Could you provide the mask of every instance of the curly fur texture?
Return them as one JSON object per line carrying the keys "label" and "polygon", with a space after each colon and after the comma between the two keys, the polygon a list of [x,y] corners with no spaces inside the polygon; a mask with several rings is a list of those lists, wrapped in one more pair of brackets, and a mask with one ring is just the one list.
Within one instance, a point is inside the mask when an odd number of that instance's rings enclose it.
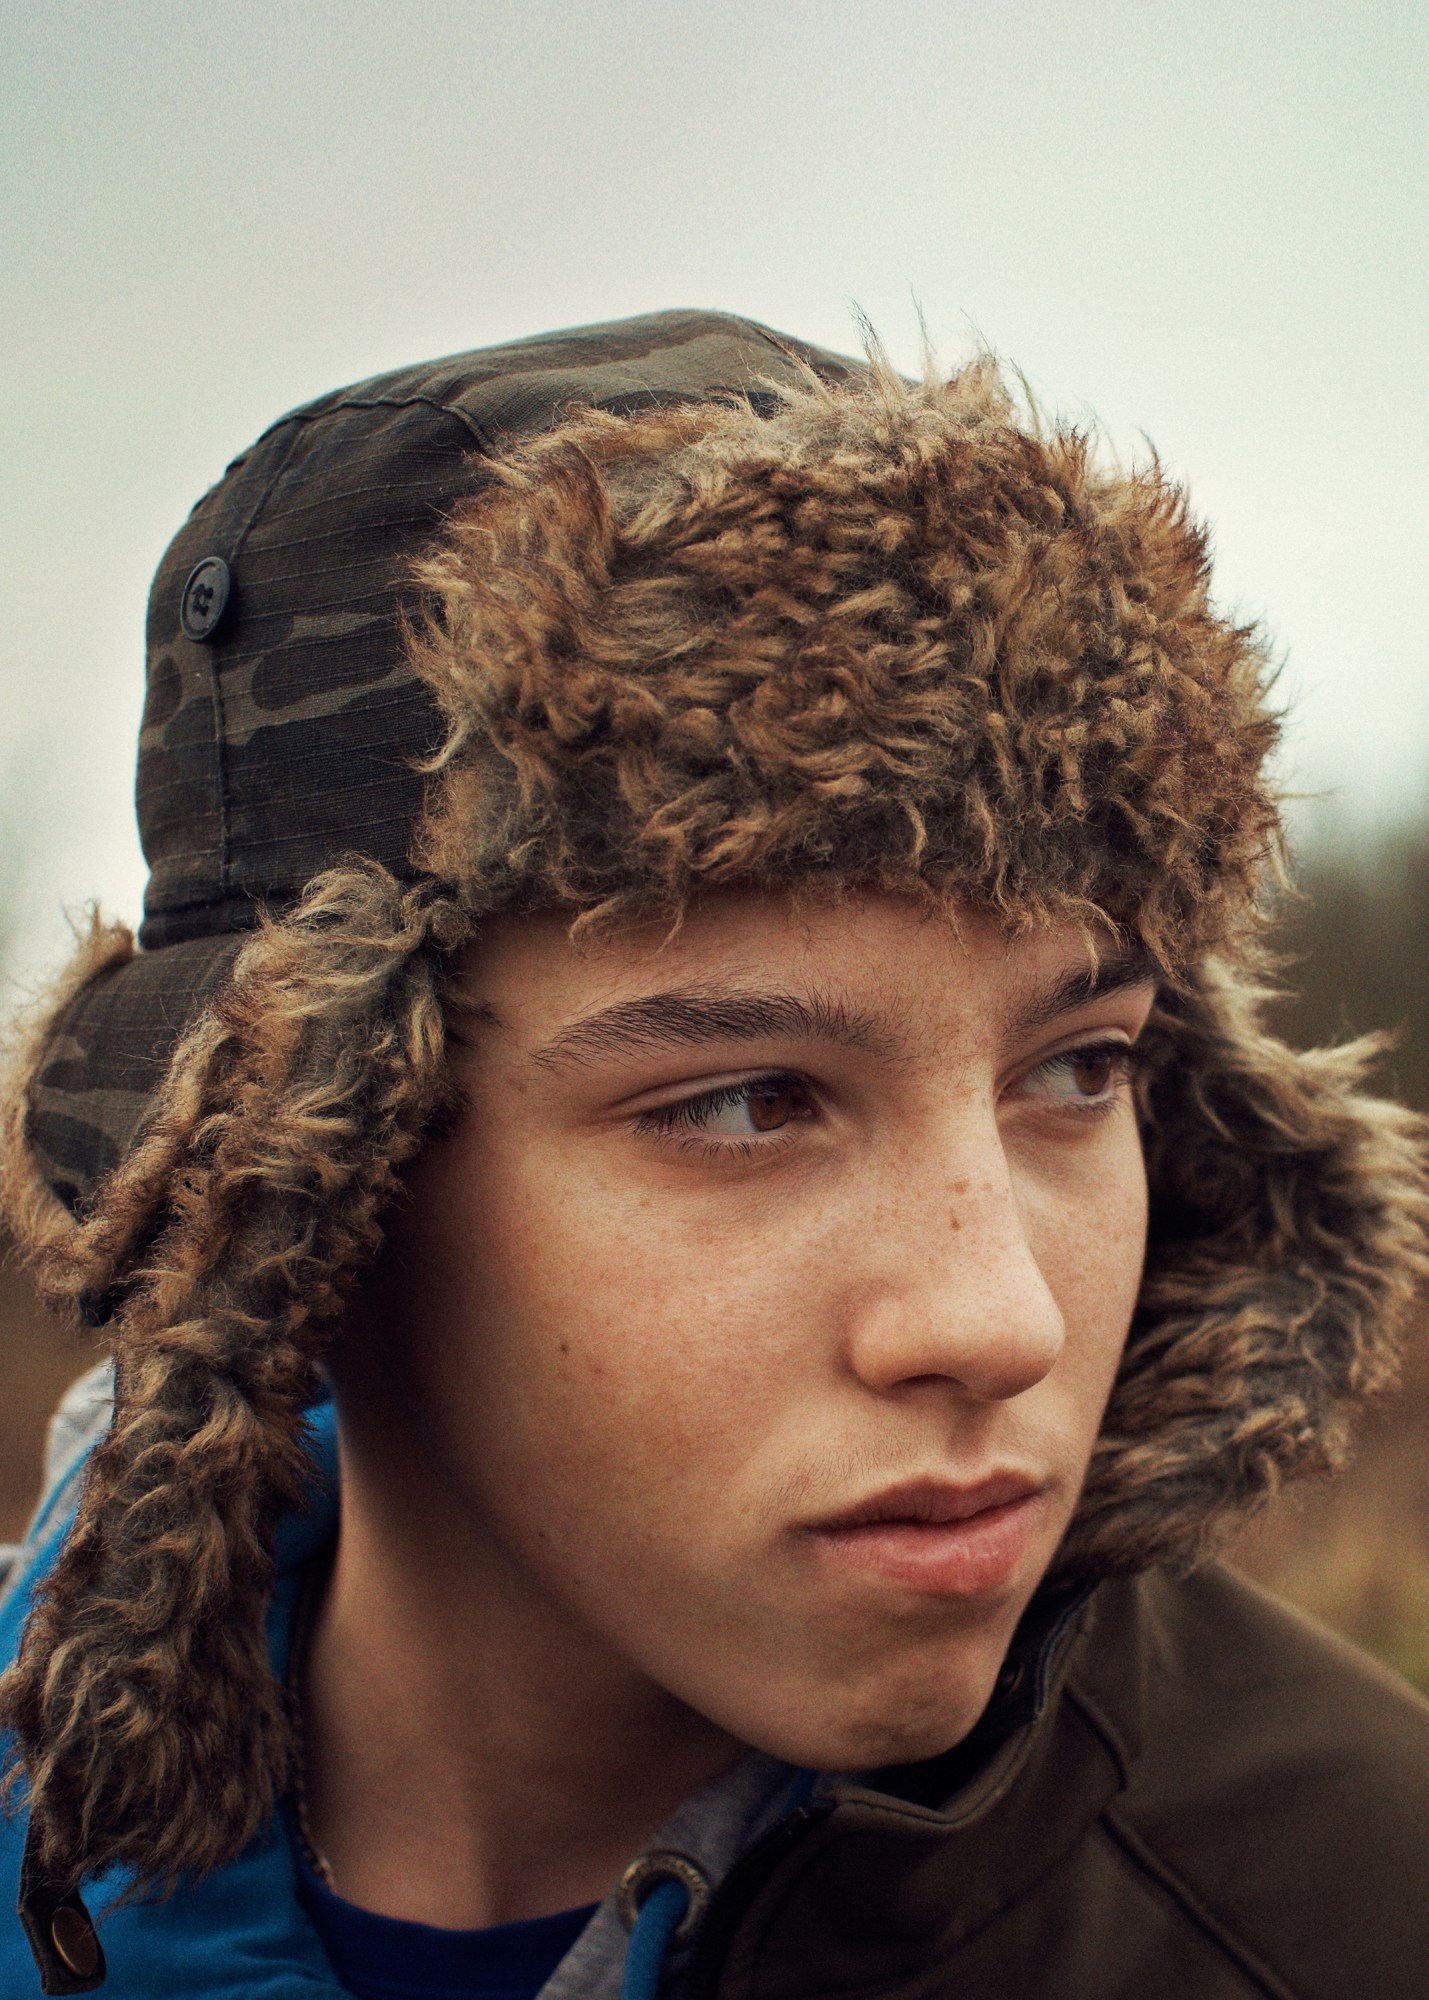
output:
{"label": "curly fur texture", "polygon": [[454,956],[487,911],[514,903],[564,906],[577,927],[680,912],[704,886],[866,884],[996,911],[1011,931],[1057,917],[1140,941],[1168,972],[1141,1095],[1154,1218],[1141,1303],[1062,1569],[1097,1575],[1202,1556],[1232,1517],[1296,1472],[1338,1462],[1349,1407],[1392,1375],[1396,1331],[1427,1256],[1423,1126],[1359,1092],[1367,1049],[1297,1056],[1259,1026],[1256,893],[1278,835],[1262,767],[1275,734],[1263,647],[1210,605],[1205,539],[1159,470],[1105,470],[1079,434],[1019,426],[989,365],[943,383],[910,386],[875,368],[866,383],[785,393],[768,415],[731,401],[625,418],[587,415],[512,457],[420,568],[431,608],[411,647],[449,722],[417,851],[428,878],[408,891],[370,867],[319,878],[294,916],[262,929],[177,1053],[153,1117],[79,1225],[59,1235],[15,1186],[51,1291],[112,1305],[121,1390],[112,1434],[93,1460],[79,1518],[0,1693],[53,1877],[124,1862],[141,1890],[221,1865],[259,1826],[287,1769],[287,1726],[261,1643],[273,1521],[302,1491],[298,1417],[348,1288],[379,1242],[381,1207],[443,1093],[443,1002]]}
{"label": "curly fur texture", "polygon": [[264,1822],[288,1767],[288,1721],[263,1646],[277,1514],[301,1504],[308,1465],[300,1439],[300,1414],[316,1392],[316,1359],[353,1276],[378,1247],[378,1213],[443,1091],[441,965],[466,933],[457,912],[428,888],[404,891],[375,867],[320,877],[293,918],[263,928],[240,955],[231,984],[178,1048],[158,1112],[63,1257],[49,1244],[44,1266],[62,1291],[124,1289],[114,1328],[118,1386],[112,1431],[93,1456],[77,1520],[28,1624],[19,1660],[0,1685],[4,1719],[17,1741],[45,1870],[62,1882],[98,1865],[129,1864],[137,1887],[172,1887],[182,1871],[205,1871],[239,1850]]}
{"label": "curly fur texture", "polygon": [[1395,1379],[1399,1335],[1417,1290],[1429,1275],[1425,1121],[1401,1106],[1365,1095],[1362,1086],[1382,1046],[1377,1038],[1301,1055],[1263,1030],[1259,1016],[1267,997],[1242,971],[1212,959],[1184,991],[1165,994],[1148,1027],[1140,1109],[1150,1192],[1149,1248],[1137,1310],[1076,1515],[1059,1556],[1060,1570],[1096,1576],[1167,1563],[1185,1567],[1209,1556],[1241,1518],[1293,1476],[1337,1470],[1344,1462],[1355,1408]]}
{"label": "curly fur texture", "polygon": [[521,897],[568,903],[600,920],[679,909],[699,886],[828,877],[977,900],[1016,924],[1097,910],[1137,933],[1167,966],[1188,963],[1242,924],[1277,825],[1262,766],[1276,733],[1261,642],[1210,607],[1206,539],[1160,471],[1108,472],[1079,433],[1020,429],[992,365],[980,362],[946,384],[910,385],[883,369],[862,386],[810,384],[766,417],[746,405],[708,404],[627,420],[595,414],[537,442],[501,466],[502,490],[471,503],[418,574],[435,607],[414,656],[450,722],[422,858],[484,904]]}

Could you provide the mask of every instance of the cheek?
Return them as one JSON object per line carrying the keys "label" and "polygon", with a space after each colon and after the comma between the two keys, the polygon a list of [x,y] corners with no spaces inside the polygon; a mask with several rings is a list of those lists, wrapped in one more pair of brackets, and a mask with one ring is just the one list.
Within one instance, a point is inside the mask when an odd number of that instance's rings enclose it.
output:
{"label": "cheek", "polygon": [[487,1517],[524,1542],[547,1514],[628,1540],[674,1509],[716,1515],[715,1501],[736,1491],[790,1395],[808,1396],[810,1361],[800,1334],[816,1304],[815,1245],[784,1240],[779,1248],[760,1239],[756,1215],[716,1229],[646,1193],[603,1186],[599,1172],[566,1147],[524,1155],[487,1150],[489,1168],[461,1175],[462,1201],[453,1219],[428,1227],[422,1263],[424,1300],[414,1362],[450,1467]]}
{"label": "cheek", "polygon": [[1140,1287],[1145,1253],[1148,1207],[1147,1183],[1140,1137],[1129,1111],[1120,1117],[1095,1160],[1062,1178],[1043,1180],[1031,1202],[1030,1229],[1037,1261],[1066,1322],[1066,1346],[1059,1374],[1077,1399],[1078,1429],[1093,1434],[1115,1375]]}

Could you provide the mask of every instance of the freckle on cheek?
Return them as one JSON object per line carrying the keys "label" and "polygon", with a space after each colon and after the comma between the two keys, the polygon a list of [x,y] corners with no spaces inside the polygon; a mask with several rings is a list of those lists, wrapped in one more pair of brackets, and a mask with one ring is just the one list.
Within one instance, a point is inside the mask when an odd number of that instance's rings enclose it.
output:
{"label": "freckle on cheek", "polygon": [[960,1231],[962,1225],[958,1216],[956,1210],[950,1211],[949,1222],[949,1226],[953,1232]]}

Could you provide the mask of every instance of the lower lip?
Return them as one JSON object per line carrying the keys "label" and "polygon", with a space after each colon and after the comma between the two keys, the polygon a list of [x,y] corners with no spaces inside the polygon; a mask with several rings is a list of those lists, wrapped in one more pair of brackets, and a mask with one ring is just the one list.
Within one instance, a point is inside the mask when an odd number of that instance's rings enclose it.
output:
{"label": "lower lip", "polygon": [[936,1523],[896,1520],[851,1527],[814,1530],[814,1538],[833,1559],[854,1568],[870,1571],[891,1582],[925,1593],[958,1597],[974,1597],[1005,1585],[1022,1563],[1041,1524],[1044,1495],[1033,1493],[956,1521]]}

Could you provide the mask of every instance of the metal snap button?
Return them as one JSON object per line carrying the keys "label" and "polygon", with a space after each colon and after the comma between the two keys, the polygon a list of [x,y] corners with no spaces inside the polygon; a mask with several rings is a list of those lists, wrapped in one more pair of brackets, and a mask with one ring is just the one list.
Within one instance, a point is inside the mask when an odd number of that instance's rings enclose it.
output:
{"label": "metal snap button", "polygon": [[99,1942],[92,1923],[85,1912],[65,1903],[55,1910],[50,1920],[50,1938],[55,1951],[67,1971],[76,1978],[89,1979],[99,1970],[101,1959]]}
{"label": "metal snap button", "polygon": [[183,631],[190,640],[202,643],[212,638],[224,614],[231,593],[231,574],[227,564],[220,557],[209,557],[200,562],[191,572],[185,584],[181,601],[180,620]]}

